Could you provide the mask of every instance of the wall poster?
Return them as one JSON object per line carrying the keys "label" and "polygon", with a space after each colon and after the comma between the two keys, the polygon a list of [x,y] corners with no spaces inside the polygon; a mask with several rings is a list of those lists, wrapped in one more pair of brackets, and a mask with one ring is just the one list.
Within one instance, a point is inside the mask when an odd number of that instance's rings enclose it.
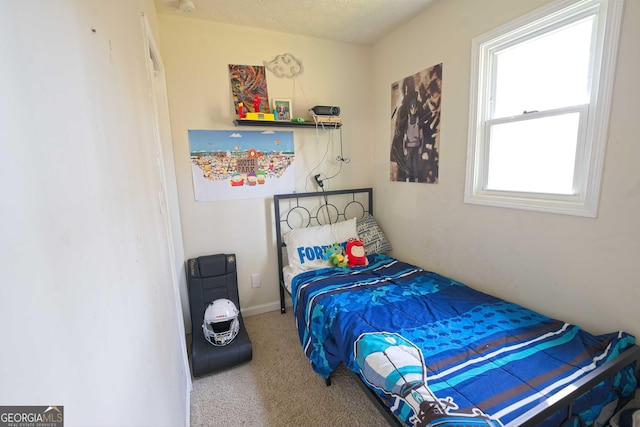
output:
{"label": "wall poster", "polygon": [[438,183],[438,177],[440,142],[440,114],[442,79],[442,62],[396,82],[391,85],[391,124],[390,181],[428,183]]}
{"label": "wall poster", "polygon": [[271,197],[275,194],[290,193],[295,190],[294,146],[293,131],[288,131],[188,130],[194,191],[196,201],[215,201],[222,200]]}

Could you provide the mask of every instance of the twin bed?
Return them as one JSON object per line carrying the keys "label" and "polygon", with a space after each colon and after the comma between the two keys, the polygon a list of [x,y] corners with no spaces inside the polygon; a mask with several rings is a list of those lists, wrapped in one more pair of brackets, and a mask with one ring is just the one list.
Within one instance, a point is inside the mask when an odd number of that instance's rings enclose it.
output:
{"label": "twin bed", "polygon": [[[636,388],[640,351],[632,336],[623,332],[594,336],[575,325],[549,318],[520,306],[480,292],[454,280],[388,256],[391,246],[373,216],[373,191],[367,188],[274,196],[280,284],[281,312],[285,313],[285,292],[290,293],[300,341],[313,369],[330,384],[330,374],[342,362],[360,381],[363,389],[392,426],[526,426],[602,425]],[[358,238],[364,242],[368,265],[350,268],[330,267],[323,250],[334,243],[344,244],[349,238]]]}

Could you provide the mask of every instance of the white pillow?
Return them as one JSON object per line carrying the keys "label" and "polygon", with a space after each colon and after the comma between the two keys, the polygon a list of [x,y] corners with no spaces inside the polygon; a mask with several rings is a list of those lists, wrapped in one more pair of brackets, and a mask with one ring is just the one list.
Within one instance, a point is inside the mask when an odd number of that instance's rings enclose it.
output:
{"label": "white pillow", "polygon": [[283,239],[286,245],[289,264],[292,268],[308,270],[320,268],[329,267],[329,261],[323,258],[325,248],[335,243],[344,244],[351,238],[359,238],[356,229],[356,219],[353,218],[348,220],[333,224],[311,227],[294,229],[284,234]]}

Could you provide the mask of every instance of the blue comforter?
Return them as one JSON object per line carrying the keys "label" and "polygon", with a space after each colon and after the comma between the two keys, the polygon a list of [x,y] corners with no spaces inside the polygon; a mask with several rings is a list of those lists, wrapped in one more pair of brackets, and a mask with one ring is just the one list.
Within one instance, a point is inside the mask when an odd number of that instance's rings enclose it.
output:
{"label": "blue comforter", "polygon": [[[622,332],[594,337],[577,326],[549,318],[519,306],[482,293],[453,280],[381,254],[368,255],[369,266],[351,269],[329,268],[305,272],[292,280],[292,297],[300,341],[316,372],[326,378],[341,363],[361,376],[380,396],[406,425],[419,426],[473,425],[498,426],[509,422],[563,387],[591,371],[634,344],[634,337]],[[615,398],[606,383],[575,403],[575,407],[589,424],[594,421],[603,405]],[[616,381],[627,395],[636,387],[631,371],[618,375]],[[563,414],[557,414],[558,418],[549,419],[547,425],[557,425]]]}

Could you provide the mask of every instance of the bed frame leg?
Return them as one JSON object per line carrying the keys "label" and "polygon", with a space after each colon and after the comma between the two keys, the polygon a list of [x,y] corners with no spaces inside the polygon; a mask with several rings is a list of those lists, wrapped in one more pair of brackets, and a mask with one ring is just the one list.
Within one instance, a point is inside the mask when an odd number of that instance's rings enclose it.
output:
{"label": "bed frame leg", "polygon": [[286,313],[285,300],[284,289],[282,283],[279,290],[280,292],[280,306],[281,314],[285,314]]}
{"label": "bed frame leg", "polygon": [[325,379],[325,382],[326,386],[331,386],[331,381],[330,377],[329,377]]}

